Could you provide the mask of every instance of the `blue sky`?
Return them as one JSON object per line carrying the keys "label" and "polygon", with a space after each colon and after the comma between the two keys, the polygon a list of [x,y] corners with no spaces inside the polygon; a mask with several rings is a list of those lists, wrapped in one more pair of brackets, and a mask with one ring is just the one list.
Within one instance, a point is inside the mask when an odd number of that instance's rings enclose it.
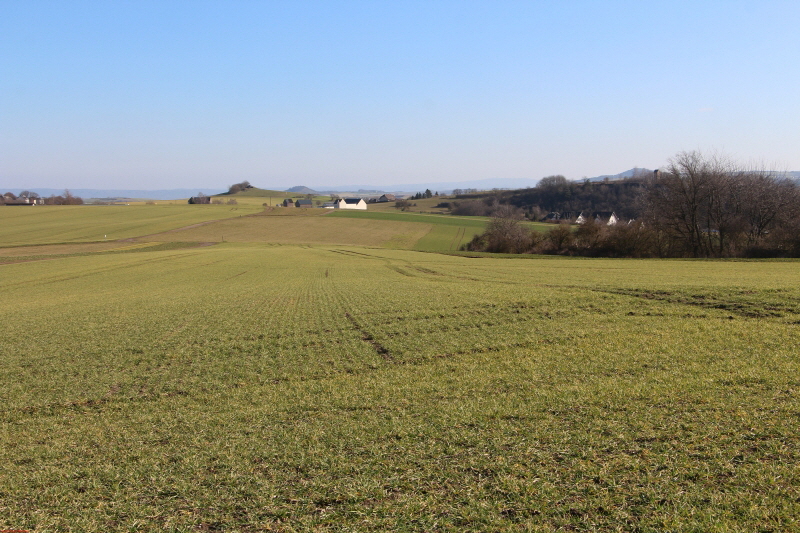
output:
{"label": "blue sky", "polygon": [[704,2],[576,1],[572,2],[424,1],[74,1],[0,0],[0,188],[25,187],[147,189],[189,187],[221,188],[245,179],[260,187],[419,183],[496,178],[531,178],[561,173],[571,179],[619,172],[635,166],[655,168],[683,149],[722,152],[736,159],[786,170],[800,170],[800,1]]}

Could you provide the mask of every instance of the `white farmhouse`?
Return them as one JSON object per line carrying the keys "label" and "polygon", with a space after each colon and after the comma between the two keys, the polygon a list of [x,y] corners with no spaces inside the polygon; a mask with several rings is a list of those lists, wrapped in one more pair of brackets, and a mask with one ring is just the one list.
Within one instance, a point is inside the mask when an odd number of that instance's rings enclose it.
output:
{"label": "white farmhouse", "polygon": [[365,201],[361,198],[343,198],[335,201],[334,204],[334,208],[339,209],[346,209],[367,210],[367,205]]}

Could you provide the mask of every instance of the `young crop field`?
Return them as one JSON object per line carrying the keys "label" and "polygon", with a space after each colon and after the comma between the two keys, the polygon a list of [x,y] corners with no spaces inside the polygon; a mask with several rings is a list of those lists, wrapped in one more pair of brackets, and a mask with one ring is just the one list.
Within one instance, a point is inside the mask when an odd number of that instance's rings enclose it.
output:
{"label": "young crop field", "polygon": [[435,251],[446,252],[459,250],[462,245],[470,241],[475,235],[484,232],[489,220],[485,217],[460,217],[445,215],[376,211],[356,211],[338,210],[330,214],[331,217],[355,220],[374,220],[404,222],[415,222],[419,224],[426,224],[430,230],[414,244],[413,249],[421,251]]}
{"label": "young crop field", "polygon": [[60,206],[4,207],[0,210],[0,246],[37,245],[41,244],[87,242],[122,239],[160,232],[196,224],[258,212],[264,208],[256,206],[195,205],[176,205],[104,206]]}
{"label": "young crop field", "polygon": [[431,226],[415,222],[403,221],[356,220],[330,217],[330,211],[319,209],[276,208],[271,214],[226,219],[214,223],[146,237],[146,240],[206,242],[255,242],[279,244],[349,244],[364,246],[396,248],[410,248],[431,231]]}
{"label": "young crop field", "polygon": [[[544,258],[517,259],[456,257],[405,250],[326,245],[275,245],[227,242],[204,247],[154,250],[150,247],[0,265],[0,383],[0,528],[40,531],[800,531],[800,269],[797,262],[672,261]],[[325,216],[235,218],[307,221],[353,221]]]}

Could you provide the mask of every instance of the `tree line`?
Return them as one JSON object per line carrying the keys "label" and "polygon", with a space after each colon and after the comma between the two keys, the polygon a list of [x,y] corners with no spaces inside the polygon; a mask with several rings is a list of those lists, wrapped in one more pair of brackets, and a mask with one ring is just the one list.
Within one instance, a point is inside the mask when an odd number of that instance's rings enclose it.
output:
{"label": "tree line", "polygon": [[[698,152],[682,152],[672,158],[664,170],[615,184],[570,183],[558,176],[546,178],[536,188],[513,192],[504,198],[480,199],[493,218],[486,231],[467,245],[468,250],[514,253],[551,253],[577,255],[629,257],[800,257],[800,188],[796,182],[777,172],[746,169],[724,157],[707,157]],[[562,223],[546,233],[528,229],[521,223],[524,218],[534,218],[546,210],[590,211],[595,210],[615,210],[622,220],[614,225],[599,224],[591,217],[577,227]],[[590,191],[600,193],[586,196]]]}
{"label": "tree line", "polygon": [[36,192],[26,190],[21,192],[18,197],[12,193],[8,192],[0,196],[0,204],[6,203],[7,200],[12,202],[23,199],[36,200],[40,200],[45,205],[81,205],[85,202],[82,197],[73,195],[67,188],[61,195],[51,195],[46,197],[42,197]]}
{"label": "tree line", "polygon": [[628,219],[640,216],[639,207],[637,200],[640,190],[650,173],[643,172],[625,180],[615,181],[593,182],[589,180],[578,182],[569,181],[562,175],[549,176],[544,178],[534,187],[526,189],[477,194],[464,192],[457,194],[455,200],[447,202],[453,214],[469,216],[494,216],[499,205],[506,204],[519,208],[526,218],[533,220],[541,220],[550,213],[571,213],[576,215],[582,212],[615,211],[617,215]]}

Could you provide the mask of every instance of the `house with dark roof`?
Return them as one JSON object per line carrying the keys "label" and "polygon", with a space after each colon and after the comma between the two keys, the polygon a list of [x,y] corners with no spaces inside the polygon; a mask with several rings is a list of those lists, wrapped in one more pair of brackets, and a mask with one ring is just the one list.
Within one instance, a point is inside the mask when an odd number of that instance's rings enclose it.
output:
{"label": "house with dark roof", "polygon": [[558,222],[565,221],[570,222],[574,220],[580,216],[580,213],[575,212],[571,211],[565,211],[563,212],[552,212],[547,214],[541,221],[548,222]]}
{"label": "house with dark roof", "polygon": [[396,201],[397,199],[395,195],[387,193],[378,198],[377,202],[387,202]]}
{"label": "house with dark roof", "polygon": [[295,207],[295,203],[294,200],[290,199],[285,199],[282,204],[283,207]]}
{"label": "house with dark roof", "polygon": [[313,208],[313,201],[309,199],[299,199],[294,203],[295,207],[300,208]]}
{"label": "house with dark roof", "polygon": [[367,203],[361,198],[343,198],[335,201],[334,208],[341,209],[367,210]]}

